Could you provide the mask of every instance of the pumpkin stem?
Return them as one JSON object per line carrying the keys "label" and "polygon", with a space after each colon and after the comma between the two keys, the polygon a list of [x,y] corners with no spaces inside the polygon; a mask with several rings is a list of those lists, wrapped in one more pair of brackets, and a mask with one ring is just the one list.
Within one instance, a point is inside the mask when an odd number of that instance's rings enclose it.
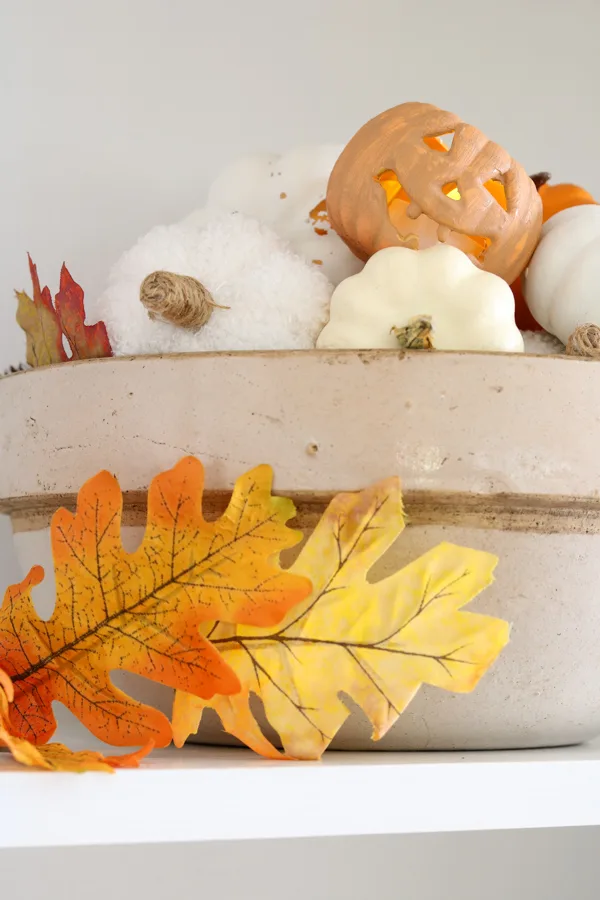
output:
{"label": "pumpkin stem", "polygon": [[432,339],[432,321],[430,316],[418,316],[410,319],[407,326],[399,328],[394,326],[390,329],[390,333],[396,337],[399,346],[405,349],[424,350],[435,350]]}
{"label": "pumpkin stem", "polygon": [[541,172],[530,176],[535,185],[538,192],[542,186],[549,182],[552,176],[549,172]]}
{"label": "pumpkin stem", "polygon": [[596,359],[600,359],[600,327],[594,324],[588,323],[577,327],[569,338],[566,348],[567,355]]}
{"label": "pumpkin stem", "polygon": [[229,309],[216,303],[209,292],[201,282],[190,276],[180,275],[165,271],[156,271],[145,277],[140,289],[140,300],[147,310],[150,319],[169,323],[191,331],[197,331],[207,323],[215,308]]}

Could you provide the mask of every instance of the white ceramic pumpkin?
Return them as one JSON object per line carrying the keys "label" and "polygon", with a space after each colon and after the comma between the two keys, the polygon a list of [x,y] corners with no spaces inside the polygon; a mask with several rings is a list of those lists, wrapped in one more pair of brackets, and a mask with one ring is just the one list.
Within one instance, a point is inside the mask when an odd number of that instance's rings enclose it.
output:
{"label": "white ceramic pumpkin", "polygon": [[329,321],[317,339],[317,347],[324,349],[393,349],[399,346],[397,333],[417,321],[428,320],[433,347],[438,350],[457,350],[523,352],[523,337],[515,325],[513,295],[507,283],[496,275],[481,270],[460,250],[445,243],[423,250],[415,250],[399,247],[384,248],[370,258],[362,271],[339,284],[332,295]]}
{"label": "white ceramic pumpkin", "polygon": [[[11,514],[17,552],[26,573],[34,563],[46,566],[46,578],[32,595],[41,616],[50,616],[55,597],[49,535],[50,518],[59,505],[74,510],[77,490],[90,475],[105,468],[116,474],[124,493],[123,537],[128,550],[139,545],[145,523],[143,496],[151,479],[190,452],[206,464],[205,506],[211,518],[241,473],[265,461],[274,466],[277,494],[294,497],[300,513],[294,527],[310,529],[334,493],[358,490],[392,474],[402,478],[409,524],[401,539],[381,558],[369,579],[377,581],[444,541],[498,554],[497,580],[467,608],[473,612],[497,616],[513,623],[510,645],[473,693],[460,695],[425,686],[381,742],[373,745],[369,720],[356,709],[332,745],[337,749],[425,750],[542,747],[586,741],[600,733],[600,602],[600,499],[595,495],[600,481],[600,421],[589,412],[597,402],[598,366],[566,358],[532,358],[521,354],[360,352],[208,353],[80,361],[0,378],[0,509]],[[155,683],[117,671],[114,680],[132,695],[171,713],[172,695]],[[229,740],[207,710],[198,740],[220,744]]]}
{"label": "white ceramic pumpkin", "polygon": [[541,239],[523,278],[526,302],[534,317],[544,329],[556,336],[565,344],[578,326],[590,323],[600,325],[600,205],[584,205],[563,210],[550,218],[543,227]]}
{"label": "white ceramic pumpkin", "polygon": [[239,212],[251,217],[268,226],[291,245],[294,252],[323,272],[334,285],[360,270],[363,265],[331,228],[325,209],[325,198],[328,180],[332,169],[343,148],[336,145],[316,145],[297,148],[285,154],[256,154],[240,158],[225,168],[210,186],[206,206],[190,214],[184,221],[185,225],[204,226],[206,219],[217,212]]}

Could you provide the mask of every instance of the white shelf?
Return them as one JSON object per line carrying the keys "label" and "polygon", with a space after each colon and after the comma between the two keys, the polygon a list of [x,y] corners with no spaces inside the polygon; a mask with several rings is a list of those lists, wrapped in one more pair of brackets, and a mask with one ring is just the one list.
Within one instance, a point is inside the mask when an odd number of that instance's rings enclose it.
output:
{"label": "white shelf", "polygon": [[137,770],[118,771],[115,775],[98,774],[72,775],[22,769],[5,754],[0,754],[0,848],[187,842],[348,835],[366,835],[600,825],[600,743],[549,750],[463,753],[327,753],[321,763],[274,763],[260,759],[247,751],[227,748],[189,747],[156,752]]}

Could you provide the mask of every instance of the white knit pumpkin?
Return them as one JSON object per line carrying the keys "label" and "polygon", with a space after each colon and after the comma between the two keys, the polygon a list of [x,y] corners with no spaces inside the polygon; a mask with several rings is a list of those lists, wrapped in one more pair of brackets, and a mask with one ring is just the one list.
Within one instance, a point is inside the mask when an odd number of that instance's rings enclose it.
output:
{"label": "white knit pumpkin", "polygon": [[[327,318],[332,286],[323,273],[293,252],[289,245],[269,228],[242,214],[214,214],[206,217],[203,227],[182,224],[155,227],[125,253],[112,269],[106,290],[89,308],[90,320],[101,319],[105,322],[115,355],[124,355],[209,351],[311,349]],[[145,277],[157,270],[191,276],[201,282],[221,308],[215,308],[208,322],[196,332],[159,320],[151,320],[140,300],[140,287]]]}

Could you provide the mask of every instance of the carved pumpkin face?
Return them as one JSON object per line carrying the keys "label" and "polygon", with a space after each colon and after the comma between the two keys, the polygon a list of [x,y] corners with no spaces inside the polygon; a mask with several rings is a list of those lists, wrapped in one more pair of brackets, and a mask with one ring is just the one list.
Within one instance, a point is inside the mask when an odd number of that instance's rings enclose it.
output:
{"label": "carved pumpkin face", "polygon": [[[358,257],[365,260],[379,250],[393,245],[421,249],[446,241],[468,253],[481,268],[499,275],[511,283],[525,268],[539,239],[542,221],[542,205],[535,186],[525,171],[508,153],[454,115],[427,104],[407,103],[391,109],[368,122],[350,141],[334,166],[327,188],[327,212],[334,229]],[[440,138],[449,138],[448,146]]]}

